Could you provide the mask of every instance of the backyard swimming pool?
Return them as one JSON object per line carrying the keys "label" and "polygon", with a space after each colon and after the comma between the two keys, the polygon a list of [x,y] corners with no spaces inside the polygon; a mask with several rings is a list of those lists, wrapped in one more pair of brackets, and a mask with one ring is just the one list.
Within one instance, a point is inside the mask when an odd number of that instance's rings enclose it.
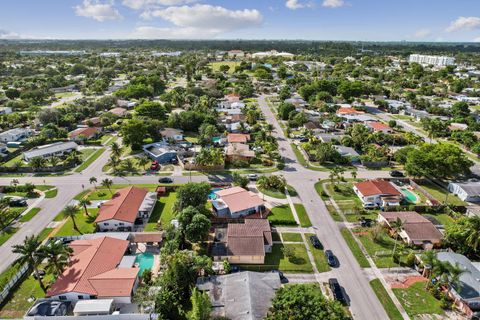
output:
{"label": "backyard swimming pool", "polygon": [[215,193],[216,192],[222,190],[222,188],[214,188],[212,189],[211,190],[209,194],[208,197],[210,200],[215,200],[217,197]]}
{"label": "backyard swimming pool", "polygon": [[405,188],[402,188],[401,191],[403,195],[404,195],[406,200],[410,203],[417,203],[417,196],[411,191]]}
{"label": "backyard swimming pool", "polygon": [[139,264],[138,265],[140,269],[139,273],[140,275],[142,274],[144,270],[149,269],[151,270],[153,266],[154,261],[154,257],[152,253],[147,252],[138,254],[137,255],[135,259],[135,264]]}

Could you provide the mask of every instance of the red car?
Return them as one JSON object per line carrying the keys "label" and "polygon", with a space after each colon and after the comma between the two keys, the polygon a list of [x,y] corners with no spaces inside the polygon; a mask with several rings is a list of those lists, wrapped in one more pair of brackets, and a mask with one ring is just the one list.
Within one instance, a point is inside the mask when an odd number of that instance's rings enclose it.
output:
{"label": "red car", "polygon": [[160,165],[159,164],[157,161],[153,161],[150,168],[151,170],[156,171],[160,169]]}

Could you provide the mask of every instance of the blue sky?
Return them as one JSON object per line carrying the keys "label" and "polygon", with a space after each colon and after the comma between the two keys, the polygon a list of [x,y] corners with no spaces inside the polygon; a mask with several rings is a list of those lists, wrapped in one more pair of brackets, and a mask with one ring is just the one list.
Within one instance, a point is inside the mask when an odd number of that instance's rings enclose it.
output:
{"label": "blue sky", "polygon": [[418,41],[480,41],[480,0],[226,0],[222,1],[216,0],[2,0],[0,6],[0,38],[108,39],[138,38],[207,39],[286,39],[393,41],[399,40]]}

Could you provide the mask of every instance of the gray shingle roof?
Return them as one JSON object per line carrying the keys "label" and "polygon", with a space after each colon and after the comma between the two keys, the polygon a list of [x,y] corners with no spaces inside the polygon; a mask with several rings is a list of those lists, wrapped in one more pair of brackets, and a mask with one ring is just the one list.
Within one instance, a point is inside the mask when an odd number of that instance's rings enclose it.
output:
{"label": "gray shingle roof", "polygon": [[35,148],[31,150],[24,153],[25,157],[30,159],[36,157],[42,156],[48,154],[52,154],[58,152],[65,151],[65,150],[77,148],[79,146],[74,142],[59,142],[61,143],[56,143]]}
{"label": "gray shingle roof", "polygon": [[480,299],[480,270],[476,268],[468,258],[460,254],[452,252],[439,252],[436,257],[441,261],[448,261],[453,265],[458,264],[466,271],[460,275],[460,281],[463,285],[459,288],[455,289],[455,290],[460,297],[465,300],[469,300],[473,299],[478,300]]}

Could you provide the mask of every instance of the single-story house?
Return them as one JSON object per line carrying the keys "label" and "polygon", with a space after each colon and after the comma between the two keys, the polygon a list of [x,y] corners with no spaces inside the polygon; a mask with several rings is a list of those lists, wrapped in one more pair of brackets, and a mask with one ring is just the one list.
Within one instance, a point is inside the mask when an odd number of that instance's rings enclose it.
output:
{"label": "single-story house", "polygon": [[346,115],[361,114],[365,114],[365,112],[363,111],[356,110],[355,108],[349,107],[340,107],[336,112],[337,116]]}
{"label": "single-story house", "polygon": [[75,302],[79,300],[96,299],[113,299],[116,304],[126,304],[131,303],[131,298],[138,284],[138,276],[139,268],[134,267],[130,264],[121,264],[129,247],[129,241],[106,236],[88,240],[75,240],[68,245],[73,249],[73,254],[69,260],[69,264],[55,282],[48,290],[46,294],[47,298],[64,301],[70,301]]}
{"label": "single-story house", "polygon": [[403,241],[409,245],[421,246],[426,249],[431,249],[439,245],[443,238],[442,234],[435,226],[432,222],[416,212],[380,212],[378,216],[378,222],[391,228],[393,223],[399,218],[403,223],[403,227],[399,234]]}
{"label": "single-story house", "polygon": [[365,123],[365,125],[370,131],[374,132],[378,132],[389,133],[393,132],[392,128],[391,128],[387,125],[381,122],[377,121],[369,121]]}
{"label": "single-story house", "polygon": [[143,219],[148,219],[154,207],[157,200],[157,194],[154,192],[150,192],[146,189],[133,187],[119,189],[114,195],[112,199],[105,202],[101,205],[95,222],[98,230],[101,231],[132,231],[134,227],[135,222],[138,218]]}
{"label": "single-story house", "polygon": [[23,159],[28,162],[33,158],[40,157],[44,158],[48,158],[54,156],[62,156],[71,152],[74,150],[77,150],[78,146],[74,141],[70,141],[68,142],[59,142],[51,144],[36,147],[28,151],[23,153]]}
{"label": "single-story house", "polygon": [[227,136],[227,142],[230,143],[244,143],[244,144],[250,141],[250,136],[249,134],[233,133],[229,133]]}
{"label": "single-story house", "polygon": [[226,161],[231,163],[237,161],[244,161],[248,162],[253,158],[255,157],[255,152],[249,149],[249,146],[245,144],[241,143],[232,143],[227,145],[225,149]]}
{"label": "single-story house", "polygon": [[273,243],[270,225],[268,219],[261,219],[254,218],[250,219],[245,219],[244,223],[229,223],[225,231],[223,227],[221,231],[226,232],[226,237],[219,243],[217,242],[212,250],[212,254],[217,261],[227,260],[231,263],[236,264],[264,264],[265,254],[271,252]]}
{"label": "single-story house", "polygon": [[401,192],[393,186],[391,182],[384,180],[366,180],[368,181],[359,182],[354,184],[353,189],[362,202],[364,206],[380,206],[384,205],[389,206],[395,206],[399,205],[403,197]]}
{"label": "single-story house", "polygon": [[81,122],[83,126],[84,125],[96,127],[101,127],[101,118],[99,117],[94,117],[86,119]]}
{"label": "single-story house", "polygon": [[437,255],[438,260],[445,262],[446,261],[453,265],[459,265],[465,272],[459,275],[460,286],[452,285],[453,287],[450,293],[452,297],[461,310],[470,315],[475,311],[480,311],[480,263],[471,261],[466,257],[460,254],[452,252],[438,252]]}
{"label": "single-story house", "polygon": [[340,142],[345,135],[339,134],[325,133],[321,133],[316,135],[316,138],[320,140],[320,141],[324,143],[335,142]]}
{"label": "single-story house", "polygon": [[172,139],[176,141],[181,141],[184,139],[183,130],[179,129],[171,128],[164,128],[164,129],[160,131],[161,136],[166,140]]}
{"label": "single-story house", "polygon": [[359,156],[360,156],[357,151],[353,148],[352,147],[348,147],[341,145],[334,145],[333,147],[337,150],[342,157],[349,157],[353,163],[359,161]]}
{"label": "single-story house", "polygon": [[116,103],[117,106],[122,108],[126,108],[130,109],[135,107],[137,104],[138,103],[134,101],[124,100],[118,99]]}
{"label": "single-story house", "polygon": [[117,107],[110,109],[108,112],[120,117],[122,117],[126,115],[127,113],[127,109],[119,107]]}
{"label": "single-story house", "polygon": [[349,114],[340,114],[339,117],[341,117],[345,122],[349,124],[352,123],[358,123],[370,121],[374,121],[376,119],[371,116],[366,114],[360,113],[353,113]]}
{"label": "single-story house", "polygon": [[143,146],[143,150],[146,155],[153,160],[161,164],[166,163],[172,162],[172,160],[177,159],[177,151],[171,147],[168,143],[164,142],[155,142],[157,143],[148,144]]}
{"label": "single-story house", "polygon": [[69,133],[69,138],[74,141],[83,141],[97,138],[101,132],[101,128],[99,127],[81,127],[74,130]]}
{"label": "single-story house", "polygon": [[3,142],[14,142],[21,141],[25,140],[33,135],[34,131],[30,129],[24,128],[14,128],[0,133],[0,141]]}
{"label": "single-story house", "polygon": [[452,193],[457,195],[461,200],[471,202],[480,202],[480,182],[468,182],[464,183],[458,182],[451,182],[448,186],[448,190]]}
{"label": "single-story house", "polygon": [[276,292],[281,286],[279,274],[270,272],[266,273],[246,271],[241,272],[204,278],[198,278],[196,287],[200,290],[206,292],[210,298],[212,306],[212,317],[222,317],[232,320],[260,320],[265,318],[271,305]]}
{"label": "single-story house", "polygon": [[240,187],[234,187],[225,189],[214,192],[217,198],[212,201],[213,208],[215,215],[219,217],[238,218],[257,213],[261,213],[265,210],[264,201],[254,193],[246,190]]}
{"label": "single-story house", "polygon": [[447,127],[452,131],[463,131],[468,129],[468,125],[463,123],[452,123]]}

